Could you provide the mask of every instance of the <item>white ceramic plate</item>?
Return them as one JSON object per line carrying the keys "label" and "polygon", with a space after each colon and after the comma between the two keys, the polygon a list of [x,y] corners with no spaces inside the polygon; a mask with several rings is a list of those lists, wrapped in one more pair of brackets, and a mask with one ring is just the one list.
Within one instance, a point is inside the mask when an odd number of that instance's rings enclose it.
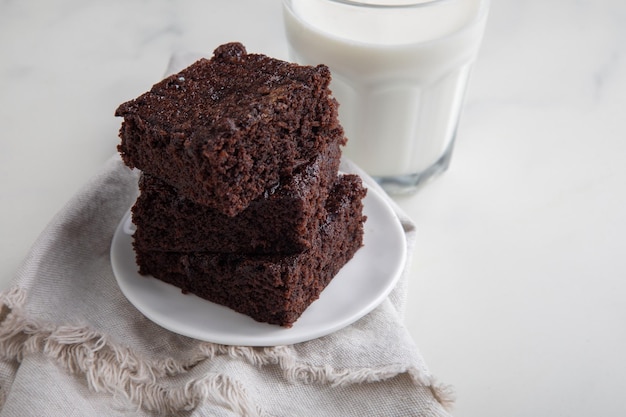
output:
{"label": "white ceramic plate", "polygon": [[255,321],[247,316],[190,294],[184,294],[178,288],[151,277],[138,275],[132,243],[129,212],[119,224],[112,241],[111,254],[112,267],[120,289],[131,303],[148,318],[157,324],[176,333],[201,340],[230,345],[261,346],[271,346],[297,343],[327,335],[354,322],[368,313],[381,303],[393,288],[401,274],[406,260],[406,241],[402,227],[393,210],[375,190],[370,188],[364,200],[364,213],[368,218],[364,227],[364,245],[340,271],[315,302],[311,304],[294,325],[288,329]]}

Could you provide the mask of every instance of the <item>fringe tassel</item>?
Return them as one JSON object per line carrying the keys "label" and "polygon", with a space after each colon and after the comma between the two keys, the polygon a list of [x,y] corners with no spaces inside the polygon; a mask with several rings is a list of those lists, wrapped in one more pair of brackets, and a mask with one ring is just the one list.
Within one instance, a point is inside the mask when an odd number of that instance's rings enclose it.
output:
{"label": "fringe tassel", "polygon": [[[390,365],[385,367],[336,370],[329,366],[314,366],[297,362],[290,346],[258,348],[220,345],[207,342],[199,343],[194,353],[185,361],[171,359],[155,360],[143,357],[128,348],[116,344],[103,335],[86,327],[76,326],[55,326],[25,317],[21,308],[25,300],[25,294],[20,288],[14,287],[0,294],[0,354],[4,359],[22,361],[27,354],[42,353],[72,374],[83,375],[92,391],[108,393],[146,410],[170,414],[175,412],[192,410],[206,401],[223,406],[242,416],[261,416],[266,414],[249,399],[243,386],[237,381],[223,374],[211,373],[190,381],[182,386],[166,386],[157,382],[164,377],[184,374],[200,362],[223,356],[243,360],[257,367],[277,365],[281,368],[286,379],[308,384],[330,384],[335,387],[387,380],[406,372],[417,385],[428,387],[437,401],[448,409],[454,401],[450,388],[435,383],[432,377],[416,367],[407,367],[403,365]],[[4,402],[5,392],[0,392],[0,408]]]}

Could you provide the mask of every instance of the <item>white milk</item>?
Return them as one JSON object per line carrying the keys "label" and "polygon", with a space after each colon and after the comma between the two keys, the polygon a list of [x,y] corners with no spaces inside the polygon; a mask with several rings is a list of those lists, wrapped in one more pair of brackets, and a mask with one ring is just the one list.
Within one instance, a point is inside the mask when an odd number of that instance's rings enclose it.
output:
{"label": "white milk", "polygon": [[345,153],[370,174],[377,177],[414,176],[429,170],[448,156],[452,147],[471,63],[476,55],[481,40],[487,13],[486,0],[442,0],[437,5],[407,8],[361,8],[327,0],[294,0],[284,10],[285,25],[292,60],[304,64],[326,64],[331,68],[333,75],[332,90],[340,104],[339,115],[349,141]]}

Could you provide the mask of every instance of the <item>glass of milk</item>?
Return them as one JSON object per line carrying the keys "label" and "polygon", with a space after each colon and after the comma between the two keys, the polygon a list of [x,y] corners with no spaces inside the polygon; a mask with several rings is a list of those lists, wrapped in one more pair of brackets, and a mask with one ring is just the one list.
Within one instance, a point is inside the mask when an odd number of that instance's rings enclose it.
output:
{"label": "glass of milk", "polygon": [[283,14],[291,59],[302,64],[327,64],[333,75],[331,87],[339,105],[339,117],[348,138],[345,154],[379,182],[390,194],[414,191],[427,180],[446,170],[449,164],[470,70],[480,45],[488,12],[488,0],[283,0]]}

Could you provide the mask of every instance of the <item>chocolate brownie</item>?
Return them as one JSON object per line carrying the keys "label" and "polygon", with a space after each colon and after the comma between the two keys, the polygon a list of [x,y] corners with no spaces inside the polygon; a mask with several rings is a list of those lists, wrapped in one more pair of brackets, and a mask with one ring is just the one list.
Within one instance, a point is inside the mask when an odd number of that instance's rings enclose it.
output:
{"label": "chocolate brownie", "polygon": [[183,292],[194,294],[247,315],[258,321],[290,327],[319,295],[337,273],[362,245],[363,231],[362,199],[366,192],[357,175],[342,175],[338,180],[326,202],[327,215],[312,248],[299,254],[281,255],[256,255],[172,252],[146,251],[136,248],[137,259],[141,274],[150,275],[181,288]]}
{"label": "chocolate brownie", "polygon": [[121,142],[118,149],[125,163],[163,180],[178,189],[181,195],[231,216],[238,214],[267,189],[277,185],[281,176],[290,175],[293,170],[323,150],[329,140],[344,143],[343,131],[337,119],[337,104],[328,87],[331,79],[330,71],[325,65],[303,66],[256,54],[248,54],[241,43],[229,43],[216,48],[211,59],[201,59],[182,71],[166,78],[137,98],[119,106],[114,115],[124,117],[120,133]]}
{"label": "chocolate brownie", "polygon": [[140,194],[132,210],[136,231],[134,235],[135,245],[143,250],[169,251],[178,252],[202,251],[226,253],[232,252],[249,253],[297,253],[309,248],[320,222],[325,215],[323,207],[329,191],[336,179],[341,153],[339,145],[327,146],[327,151],[315,157],[308,163],[300,166],[277,187],[269,190],[251,202],[247,208],[236,216],[230,217],[212,208],[198,204],[179,195],[176,189],[154,176],[143,174],[139,181]]}

